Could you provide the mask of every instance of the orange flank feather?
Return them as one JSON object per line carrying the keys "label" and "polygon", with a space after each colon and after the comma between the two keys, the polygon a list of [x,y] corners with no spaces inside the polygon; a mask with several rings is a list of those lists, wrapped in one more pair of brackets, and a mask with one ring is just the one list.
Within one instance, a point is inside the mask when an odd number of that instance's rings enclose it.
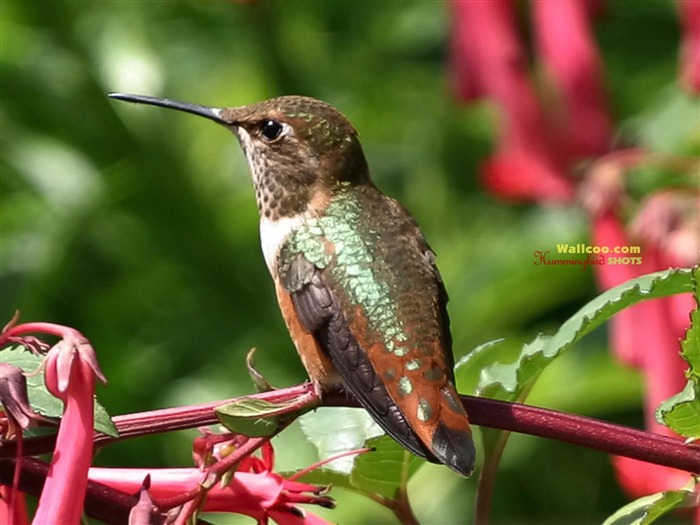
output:
{"label": "orange flank feather", "polygon": [[321,349],[315,338],[300,322],[295,310],[290,294],[283,287],[275,278],[275,288],[278,301],[283,317],[302,362],[316,388],[318,394],[321,395],[326,391],[336,385],[341,385],[342,381],[333,364]]}

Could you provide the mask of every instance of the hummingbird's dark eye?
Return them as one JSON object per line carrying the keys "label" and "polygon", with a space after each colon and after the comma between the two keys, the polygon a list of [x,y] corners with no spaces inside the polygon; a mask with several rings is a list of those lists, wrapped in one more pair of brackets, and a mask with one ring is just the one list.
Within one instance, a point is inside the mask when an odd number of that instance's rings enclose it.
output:
{"label": "hummingbird's dark eye", "polygon": [[269,141],[277,139],[280,135],[283,129],[282,124],[275,120],[270,119],[263,121],[260,125],[260,131],[263,137]]}

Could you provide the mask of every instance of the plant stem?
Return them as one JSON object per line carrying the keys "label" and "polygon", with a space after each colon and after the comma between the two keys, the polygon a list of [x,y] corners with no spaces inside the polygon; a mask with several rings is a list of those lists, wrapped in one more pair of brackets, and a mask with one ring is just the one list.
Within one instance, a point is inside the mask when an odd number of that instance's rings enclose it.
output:
{"label": "plant stem", "polygon": [[[495,443],[490,444],[493,448],[494,453],[490,454],[485,454],[485,458],[479,473],[476,496],[474,516],[474,525],[488,525],[490,518],[492,501],[495,488],[495,484],[501,457],[506,443],[509,436],[509,432],[502,432]],[[491,429],[484,429],[481,431],[491,431]]]}
{"label": "plant stem", "polygon": [[700,475],[700,447],[696,444],[686,444],[680,439],[644,431],[587,417],[521,404],[462,396],[463,403],[474,424],[552,439],[601,451],[683,470]]}
{"label": "plant stem", "polygon": [[[463,395],[462,400],[473,424],[552,439],[609,453],[628,457],[700,474],[700,447],[696,444],[685,444],[682,440],[585,417],[537,407]],[[241,398],[236,398],[196,405],[113,417],[120,434],[119,439],[97,433],[95,440],[96,446],[102,446],[115,441],[169,431],[195,428],[217,423],[213,408]],[[278,401],[287,400],[310,393],[313,387],[306,384],[245,397]],[[24,455],[32,455],[51,452],[55,437],[47,437],[24,439]],[[324,406],[358,406],[356,402],[341,395],[329,395],[324,397]],[[0,459],[14,457],[16,450],[16,441],[0,441]]]}

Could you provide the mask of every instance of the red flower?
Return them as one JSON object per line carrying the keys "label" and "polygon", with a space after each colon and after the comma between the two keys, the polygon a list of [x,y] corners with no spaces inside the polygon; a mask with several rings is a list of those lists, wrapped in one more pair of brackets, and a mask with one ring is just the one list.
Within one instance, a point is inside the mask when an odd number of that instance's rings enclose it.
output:
{"label": "red flower", "polygon": [[612,123],[607,110],[602,84],[602,71],[601,62],[591,31],[586,5],[579,0],[532,0],[533,20],[539,59],[543,62],[546,75],[553,85],[553,96],[547,100],[552,135],[557,141],[567,160],[600,155],[608,151],[610,147]]}
{"label": "red flower", "polygon": [[48,352],[45,376],[46,386],[51,393],[64,401],[64,412],[60,424],[50,470],[45,483],[33,523],[40,524],[54,522],[59,515],[63,524],[67,525],[80,523],[87,484],[87,474],[92,460],[93,438],[93,413],[95,377],[101,377],[92,348],[87,340],[75,332],[66,337]]}
{"label": "red flower", "polygon": [[61,337],[61,341],[48,351],[45,363],[45,381],[48,391],[64,401],[64,412],[60,422],[50,470],[43,487],[37,510],[33,520],[35,524],[55,523],[59,516],[63,525],[80,524],[87,485],[87,474],[92,460],[93,438],[93,411],[95,378],[106,381],[100,369],[93,349],[88,341],[74,329],[49,323],[28,323],[15,326],[15,317],[0,335],[0,347],[13,340],[43,350],[44,345],[37,344],[37,340],[22,335],[31,332],[40,332]]}
{"label": "red flower", "polygon": [[517,32],[511,1],[474,0],[467,2],[453,2],[452,66],[457,92],[461,98],[487,97],[495,103],[499,111],[500,141],[496,155],[487,161],[481,171],[488,188],[497,195],[514,200],[567,201],[573,197],[573,185],[562,171],[560,161],[550,141],[544,117],[539,103],[529,82],[525,49]]}
{"label": "red flower", "polygon": [[678,0],[678,8],[683,28],[683,37],[681,45],[680,62],[680,79],[682,84],[689,92],[694,93],[700,92],[700,3],[696,0]]}
{"label": "red flower", "polygon": [[[234,512],[252,517],[265,524],[269,517],[281,524],[326,525],[326,521],[297,507],[298,504],[313,504],[329,507],[333,507],[333,500],[320,494],[326,490],[320,487],[287,479],[271,470],[273,456],[267,451],[262,458],[248,457],[242,461],[239,469],[233,474],[229,483],[224,487],[218,484],[207,491],[202,510],[213,512]],[[149,495],[154,501],[165,500],[193,490],[201,484],[204,473],[196,468],[138,469],[90,468],[89,478],[128,493],[138,492],[146,475],[150,477]]]}

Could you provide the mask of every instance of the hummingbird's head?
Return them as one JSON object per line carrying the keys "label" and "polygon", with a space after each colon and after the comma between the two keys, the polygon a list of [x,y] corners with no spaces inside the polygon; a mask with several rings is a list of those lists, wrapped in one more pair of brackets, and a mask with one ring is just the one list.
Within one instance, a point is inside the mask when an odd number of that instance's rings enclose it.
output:
{"label": "hummingbird's head", "polygon": [[356,131],[347,119],[331,105],[313,98],[298,96],[284,96],[245,106],[226,108],[215,108],[138,95],[110,94],[112,98],[133,102],[162,106],[203,116],[231,129],[239,140],[249,163],[261,216],[273,220],[282,217],[302,213],[314,207],[322,207],[334,193],[349,185],[369,183],[368,168]]}

